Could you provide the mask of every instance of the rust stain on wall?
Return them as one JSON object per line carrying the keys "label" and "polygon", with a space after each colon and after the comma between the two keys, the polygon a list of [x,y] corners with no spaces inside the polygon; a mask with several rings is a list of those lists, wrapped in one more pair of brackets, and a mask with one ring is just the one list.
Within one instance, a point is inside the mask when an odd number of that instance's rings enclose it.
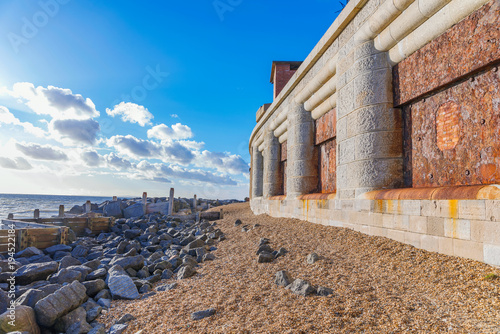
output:
{"label": "rust stain on wall", "polygon": [[318,173],[319,177],[318,184],[318,191],[322,193],[331,193],[336,191],[336,110],[333,109],[315,121],[315,143],[318,148]]}
{"label": "rust stain on wall", "polygon": [[458,80],[472,72],[483,69],[484,67],[500,60],[500,30],[497,25],[500,20],[500,0],[493,0],[466,18],[400,63],[393,68],[394,88],[394,105],[399,106],[409,101],[443,87]]}
{"label": "rust stain on wall", "polygon": [[[415,187],[491,184],[500,182],[500,84],[500,72],[493,68],[468,80],[460,82],[449,88],[425,99],[403,107],[405,118],[405,131],[410,138],[405,139],[405,157],[411,155],[405,163],[409,161],[412,165],[405,168],[405,172],[410,170],[412,177],[412,184]],[[438,133],[439,127],[437,123],[444,110],[451,110],[456,115],[451,118],[458,123],[458,131],[453,133],[459,138],[453,137],[452,144],[439,143],[444,137]],[[407,126],[411,124],[411,131]]]}
{"label": "rust stain on wall", "polygon": [[438,148],[442,151],[451,149],[455,148],[457,144],[459,139],[460,124],[460,106],[453,101],[449,101],[440,106],[437,112],[436,124],[437,142]]}

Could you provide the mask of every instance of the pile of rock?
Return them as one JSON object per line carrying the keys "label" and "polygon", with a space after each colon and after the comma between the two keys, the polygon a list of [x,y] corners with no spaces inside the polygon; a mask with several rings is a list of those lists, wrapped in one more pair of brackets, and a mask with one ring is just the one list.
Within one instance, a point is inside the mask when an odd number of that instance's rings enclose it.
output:
{"label": "pile of rock", "polygon": [[278,286],[282,286],[288,289],[294,293],[298,295],[306,296],[315,294],[321,296],[327,296],[333,293],[332,289],[319,286],[315,287],[307,281],[300,279],[295,279],[294,281],[287,271],[283,270],[277,272],[275,276],[275,282]]}
{"label": "pile of rock", "polygon": [[258,256],[258,263],[267,263],[272,262],[277,258],[281,256],[283,256],[287,253],[286,249],[282,247],[278,250],[273,250],[269,244],[270,240],[266,238],[261,238],[259,243],[257,252],[256,253]]}
{"label": "pile of rock", "polygon": [[[153,284],[163,279],[183,279],[195,275],[199,263],[216,259],[212,253],[217,242],[224,239],[223,233],[216,227],[216,223],[188,221],[184,222],[176,222],[168,221],[166,216],[153,214],[135,218],[117,220],[110,233],[103,233],[95,238],[86,237],[80,238],[70,245],[56,245],[42,251],[34,247],[30,247],[15,254],[13,268],[7,260],[0,260],[0,333],[14,331],[39,333],[42,328],[44,333],[105,333],[104,327],[95,320],[103,310],[110,307],[112,299],[137,299],[157,292],[152,291]],[[10,289],[9,280],[11,276],[16,278],[15,299],[16,327],[8,325],[10,299],[6,291]],[[110,333],[120,333],[127,327],[120,322]]]}

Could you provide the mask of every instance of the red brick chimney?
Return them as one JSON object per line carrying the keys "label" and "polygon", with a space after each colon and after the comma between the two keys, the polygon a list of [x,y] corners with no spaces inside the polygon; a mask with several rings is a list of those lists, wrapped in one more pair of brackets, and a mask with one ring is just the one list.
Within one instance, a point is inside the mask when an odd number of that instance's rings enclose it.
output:
{"label": "red brick chimney", "polygon": [[301,64],[303,62],[295,61],[273,61],[272,66],[271,79],[271,83],[274,84],[274,98],[279,95],[281,91],[286,85],[290,79],[294,74]]}

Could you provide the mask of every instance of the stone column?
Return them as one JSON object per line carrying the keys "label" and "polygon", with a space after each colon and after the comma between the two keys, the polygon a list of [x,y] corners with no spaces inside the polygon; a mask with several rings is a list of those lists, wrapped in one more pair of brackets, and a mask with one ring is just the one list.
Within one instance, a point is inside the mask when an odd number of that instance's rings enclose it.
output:
{"label": "stone column", "polygon": [[252,151],[252,168],[251,166],[252,174],[252,198],[259,197],[263,195],[263,157],[257,146],[253,146]]}
{"label": "stone column", "polygon": [[273,131],[267,129],[264,140],[265,146],[263,157],[264,155],[263,190],[263,196],[266,198],[273,196],[278,195],[282,185],[282,180],[280,174],[280,145],[278,139],[274,135]]}
{"label": "stone column", "polygon": [[314,143],[314,121],[310,113],[305,110],[303,104],[293,103],[290,105],[288,117],[289,123],[287,145],[287,198],[295,198],[301,195],[311,193],[317,191],[318,179],[318,159],[317,150]]}
{"label": "stone column", "polygon": [[392,70],[387,58],[387,54],[379,52],[373,47],[373,40],[352,46],[350,50],[342,52],[345,56],[340,59],[337,68],[338,83],[337,104],[337,141],[338,145],[337,162],[337,186],[338,198],[354,198],[365,192],[378,189],[399,187],[403,184],[402,157],[402,123],[400,109],[393,109],[392,78]]}
{"label": "stone column", "polygon": [[172,215],[173,214],[174,200],[174,188],[170,188],[169,201],[168,211],[168,215]]}

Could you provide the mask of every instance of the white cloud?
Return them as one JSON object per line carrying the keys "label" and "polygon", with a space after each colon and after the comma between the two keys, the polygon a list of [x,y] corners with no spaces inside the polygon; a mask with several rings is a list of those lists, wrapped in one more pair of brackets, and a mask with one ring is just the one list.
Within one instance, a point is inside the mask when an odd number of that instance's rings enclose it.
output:
{"label": "white cloud", "polygon": [[28,170],[33,168],[31,164],[25,159],[21,157],[18,157],[14,159],[12,159],[4,157],[0,157],[0,167],[7,168],[7,169],[24,170]]}
{"label": "white cloud", "polygon": [[68,160],[68,156],[63,152],[51,146],[47,145],[44,146],[32,143],[26,144],[16,143],[15,145],[17,149],[25,155],[35,159],[41,160],[60,161],[64,160]]}
{"label": "white cloud", "polygon": [[85,151],[80,154],[81,158],[86,165],[92,167],[98,167],[102,165],[103,159],[97,152],[93,151]]}
{"label": "white cloud", "polygon": [[80,119],[84,119],[97,117],[101,114],[96,110],[95,105],[89,98],[85,98],[79,94],[73,94],[70,89],[65,89],[53,86],[48,86],[47,88],[40,86],[36,87],[31,83],[21,82],[13,85],[12,91],[6,88],[0,89],[0,94],[6,94],[17,99],[21,103],[23,103],[37,114],[42,115],[49,115],[54,118],[67,119],[67,118]]}
{"label": "white cloud", "polygon": [[152,129],[148,130],[147,134],[148,138],[153,138],[158,139],[164,141],[169,141],[187,139],[194,137],[190,127],[189,127],[180,123],[176,123],[170,127],[164,124],[161,124],[153,127]]}
{"label": "white cloud", "polygon": [[60,142],[72,144],[84,144],[93,145],[96,143],[97,133],[101,130],[98,122],[92,119],[81,120],[75,119],[56,119],[51,121],[49,127],[53,131],[51,131]]}
{"label": "white cloud", "polygon": [[173,118],[178,118],[180,117],[176,114],[171,114],[170,116]]}
{"label": "white cloud", "polygon": [[41,138],[45,137],[46,133],[42,128],[36,127],[32,124],[28,122],[22,122],[17,118],[4,106],[0,106],[0,124],[10,124],[20,126],[24,129],[24,131],[31,134]]}
{"label": "white cloud", "polygon": [[114,106],[112,110],[108,108],[106,109],[106,113],[110,116],[114,117],[120,115],[123,122],[136,123],[143,127],[147,125],[151,124],[151,119],[155,118],[148,110],[148,109],[140,105],[134,103],[126,102],[122,102],[119,104]]}
{"label": "white cloud", "polygon": [[132,165],[128,160],[118,157],[115,153],[111,153],[107,155],[105,155],[105,157],[108,167],[118,170],[124,170],[129,169],[133,166]]}
{"label": "white cloud", "polygon": [[223,173],[227,173],[235,175],[241,174],[245,175],[249,173],[249,165],[238,155],[234,155],[223,153],[211,152],[206,150],[200,153],[197,153],[196,161],[196,165],[205,167],[214,168]]}

